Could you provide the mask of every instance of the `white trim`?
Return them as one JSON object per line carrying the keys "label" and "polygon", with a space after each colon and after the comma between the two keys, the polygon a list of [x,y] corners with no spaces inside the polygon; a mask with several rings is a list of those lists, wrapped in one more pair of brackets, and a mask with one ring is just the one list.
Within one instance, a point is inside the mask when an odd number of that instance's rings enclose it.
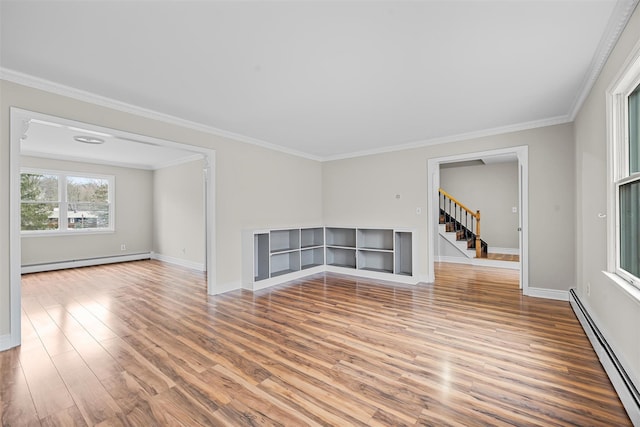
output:
{"label": "white trim", "polygon": [[526,296],[556,300],[565,301],[569,301],[569,291],[551,289],[534,287],[528,286],[528,292],[525,293]]}
{"label": "white trim", "polygon": [[199,160],[203,158],[203,154],[194,154],[194,155],[161,163],[154,165],[154,170],[177,166],[180,165],[192,162]]}
{"label": "white trim", "polygon": [[[575,293],[570,293],[569,301],[574,312],[599,359],[626,411],[634,426],[640,426],[640,409],[629,388],[626,384],[619,369],[616,366],[612,357],[596,335],[596,332],[600,334],[609,347],[615,358],[617,358],[623,371],[625,370],[623,362],[608,343],[608,338],[598,324],[597,320],[590,311],[587,305],[581,302]],[[587,320],[585,313],[591,318],[591,323]],[[633,379],[629,379],[633,384]]]}
{"label": "white trim", "polygon": [[323,157],[288,148],[255,138],[187,120],[129,104],[109,98],[84,91],[2,67],[0,67],[0,79],[97,105],[159,121],[254,145],[303,158],[323,162],[400,151],[404,150],[473,139],[568,123],[572,122],[573,118],[569,115],[558,116],[545,119],[509,125],[449,136],[438,137],[368,150]]}
{"label": "white trim", "polygon": [[391,273],[386,273],[353,268],[333,266],[331,265],[325,265],[324,271],[327,272],[359,277],[377,280],[414,285],[419,284],[419,279],[414,276],[403,275]]}
{"label": "white trim", "polygon": [[151,259],[172,264],[194,270],[202,272],[206,272],[205,264],[169,256],[153,252],[150,254]]}
{"label": "white trim", "polygon": [[519,270],[521,265],[517,262],[497,260],[493,260],[484,258],[468,258],[464,257],[444,256],[439,256],[435,258],[437,262],[450,263],[471,265],[481,267],[501,268],[502,269]]}
{"label": "white trim", "polygon": [[629,176],[628,159],[628,130],[627,110],[628,96],[640,83],[640,42],[637,42],[618,73],[606,92],[607,163],[607,212],[606,216],[607,226],[607,270],[631,281],[638,287],[637,279],[633,276],[619,267],[620,251],[619,237],[620,237],[618,206],[619,208],[618,191],[618,186],[625,177]]}
{"label": "white trim", "polygon": [[479,158],[509,154],[516,154],[519,166],[522,172],[519,176],[519,211],[521,248],[520,249],[520,286],[524,295],[528,295],[529,277],[528,269],[529,265],[529,246],[528,231],[529,227],[528,218],[529,213],[528,198],[529,191],[528,176],[528,146],[517,146],[479,152],[474,152],[429,159],[427,163],[427,196],[428,206],[432,206],[427,211],[427,281],[431,283],[435,282],[435,275],[436,245],[439,234],[438,192],[440,180],[440,164],[457,161],[475,160]]}
{"label": "white trim", "polygon": [[20,153],[25,156],[58,160],[66,161],[79,162],[91,164],[97,164],[124,168],[135,169],[148,170],[152,171],[182,164],[197,160],[202,158],[202,154],[196,154],[182,158],[153,165],[148,165],[134,164],[125,162],[104,160],[89,159],[70,155],[51,154],[49,153],[35,152],[24,150]]}
{"label": "white trim", "polygon": [[[108,174],[99,174],[75,171],[73,170],[60,170],[43,168],[23,167],[20,170],[20,174],[55,175],[58,181],[58,200],[54,201],[47,201],[47,203],[57,203],[59,215],[58,222],[58,228],[49,230],[21,230],[21,236],[39,236],[81,235],[105,233],[115,233],[115,201],[116,197],[115,182],[115,176]],[[88,178],[104,180],[108,181],[108,191],[109,221],[108,227],[80,229],[69,228],[68,215],[69,217],[68,188],[68,178]]]}
{"label": "white trim", "polygon": [[28,265],[21,266],[21,273],[24,274],[51,271],[66,269],[109,264],[123,262],[149,259],[153,258],[151,252],[144,252],[142,253],[107,257],[91,258],[80,260],[61,261],[57,262]]}
{"label": "white trim", "polygon": [[458,142],[485,137],[498,135],[527,130],[569,123],[573,120],[568,116],[559,116],[546,119],[510,125],[460,134],[417,141],[374,149],[355,152],[332,156],[323,157],[320,161],[331,161],[344,159],[399,151],[418,148],[422,148],[428,146]]}
{"label": "white trim", "polygon": [[23,115],[14,113],[13,106],[10,110],[9,148],[10,160],[9,179],[10,183],[9,222],[9,248],[10,296],[10,347],[21,345],[21,228],[21,211],[20,202],[21,198],[20,185],[20,140],[23,136],[27,121]]}
{"label": "white trim", "polygon": [[638,0],[617,0],[612,13],[611,13],[609,21],[590,64],[588,68],[589,72],[585,76],[577,96],[570,109],[569,121],[574,121],[599,76],[624,29],[632,15],[638,3]]}
{"label": "white trim", "polygon": [[116,110],[194,130],[262,147],[292,155],[313,160],[320,161],[319,157],[277,145],[255,138],[187,120],[167,114],[144,108],[92,93],[9,69],[4,67],[0,67],[0,79],[41,90]]}
{"label": "white trim", "polygon": [[255,281],[250,285],[246,284],[242,285],[242,289],[246,289],[254,292],[260,290],[270,287],[283,284],[315,274],[325,272],[325,266],[323,265],[307,269],[293,272],[274,277],[268,278],[263,280]]}

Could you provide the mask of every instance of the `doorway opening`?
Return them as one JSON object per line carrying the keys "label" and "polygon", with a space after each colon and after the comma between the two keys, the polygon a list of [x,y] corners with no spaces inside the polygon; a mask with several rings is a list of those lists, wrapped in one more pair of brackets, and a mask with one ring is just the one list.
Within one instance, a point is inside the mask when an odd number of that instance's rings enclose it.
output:
{"label": "doorway opening", "polygon": [[428,175],[428,193],[427,198],[429,207],[427,216],[428,244],[427,254],[428,272],[428,282],[435,282],[436,247],[439,242],[439,197],[441,165],[457,162],[471,162],[479,159],[512,155],[517,159],[518,175],[518,224],[517,228],[519,245],[519,286],[524,295],[528,295],[528,157],[528,146],[523,146],[469,153],[429,159],[427,167]]}
{"label": "doorway opening", "polygon": [[[99,126],[12,107],[10,111],[10,276],[10,341],[7,349],[21,344],[21,278],[22,270],[21,203],[21,162],[23,147],[28,139],[30,126],[41,129],[60,129],[77,133],[93,140],[92,144],[100,144],[99,140],[107,140],[118,146],[118,150],[82,156],[82,147],[76,152],[68,153],[68,148],[54,148],[55,141],[51,140],[49,146],[45,140],[36,157],[73,162],[95,163],[116,166],[121,162],[124,167],[137,168],[133,164],[134,153],[142,157],[152,157],[157,155],[158,161],[171,158],[175,164],[198,160],[202,166],[202,198],[204,238],[204,262],[202,266],[206,276],[208,294],[216,294],[215,277],[215,155],[214,150]],[[34,145],[29,145],[29,155],[34,156]],[[114,161],[114,157],[119,151],[122,162]],[[136,169],[154,169],[151,167],[140,167]],[[62,151],[66,153],[64,157],[59,156]],[[147,252],[153,255],[153,247]],[[181,156],[178,162],[174,161]]]}

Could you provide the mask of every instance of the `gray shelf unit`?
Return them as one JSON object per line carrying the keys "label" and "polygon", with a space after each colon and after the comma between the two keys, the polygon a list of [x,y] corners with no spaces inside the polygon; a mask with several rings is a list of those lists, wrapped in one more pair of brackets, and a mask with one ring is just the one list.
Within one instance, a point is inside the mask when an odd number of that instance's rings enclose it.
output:
{"label": "gray shelf unit", "polygon": [[405,231],[395,231],[395,259],[394,274],[409,276],[413,276],[413,250],[412,233]]}
{"label": "gray shelf unit", "polygon": [[303,270],[324,265],[325,261],[324,232],[324,227],[315,227],[313,228],[304,228],[300,230],[300,243],[301,249],[300,253],[301,259],[301,269]]}
{"label": "gray shelf unit", "polygon": [[336,227],[310,227],[268,230],[254,230],[243,233],[243,288],[255,290],[281,283],[318,272],[329,271],[366,277],[410,283],[417,283],[413,273],[414,254],[413,231],[378,228]]}
{"label": "gray shelf unit", "polygon": [[254,235],[254,252],[253,265],[254,263],[253,276],[255,281],[263,280],[270,277],[269,258],[269,233],[258,233]]}
{"label": "gray shelf unit", "polygon": [[326,245],[326,264],[332,266],[357,269],[356,244],[356,228],[325,227]]}

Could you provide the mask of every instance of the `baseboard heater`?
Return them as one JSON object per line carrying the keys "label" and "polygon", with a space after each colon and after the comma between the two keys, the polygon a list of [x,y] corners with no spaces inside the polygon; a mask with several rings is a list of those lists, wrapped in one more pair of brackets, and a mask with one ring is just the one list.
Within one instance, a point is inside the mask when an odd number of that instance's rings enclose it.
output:
{"label": "baseboard heater", "polygon": [[640,393],[611,348],[584,306],[579,299],[574,288],[569,291],[570,296],[569,300],[573,309],[601,362],[634,426],[640,426]]}
{"label": "baseboard heater", "polygon": [[21,273],[23,274],[57,270],[90,266],[97,265],[140,260],[147,259],[151,259],[152,255],[149,251],[141,253],[113,256],[88,258],[77,260],[70,260],[47,263],[34,264],[21,266]]}

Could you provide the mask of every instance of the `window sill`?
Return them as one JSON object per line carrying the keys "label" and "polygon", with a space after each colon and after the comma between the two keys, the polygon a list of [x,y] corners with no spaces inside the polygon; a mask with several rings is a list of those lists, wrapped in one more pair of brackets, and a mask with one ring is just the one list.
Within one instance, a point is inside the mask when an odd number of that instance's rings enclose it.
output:
{"label": "window sill", "polygon": [[98,235],[101,234],[114,234],[116,230],[110,229],[103,229],[101,230],[85,230],[63,231],[39,231],[21,232],[21,237],[50,237],[73,236]]}
{"label": "window sill", "polygon": [[616,274],[604,271],[602,271],[605,276],[621,288],[626,293],[633,299],[640,304],[640,289],[636,287]]}

